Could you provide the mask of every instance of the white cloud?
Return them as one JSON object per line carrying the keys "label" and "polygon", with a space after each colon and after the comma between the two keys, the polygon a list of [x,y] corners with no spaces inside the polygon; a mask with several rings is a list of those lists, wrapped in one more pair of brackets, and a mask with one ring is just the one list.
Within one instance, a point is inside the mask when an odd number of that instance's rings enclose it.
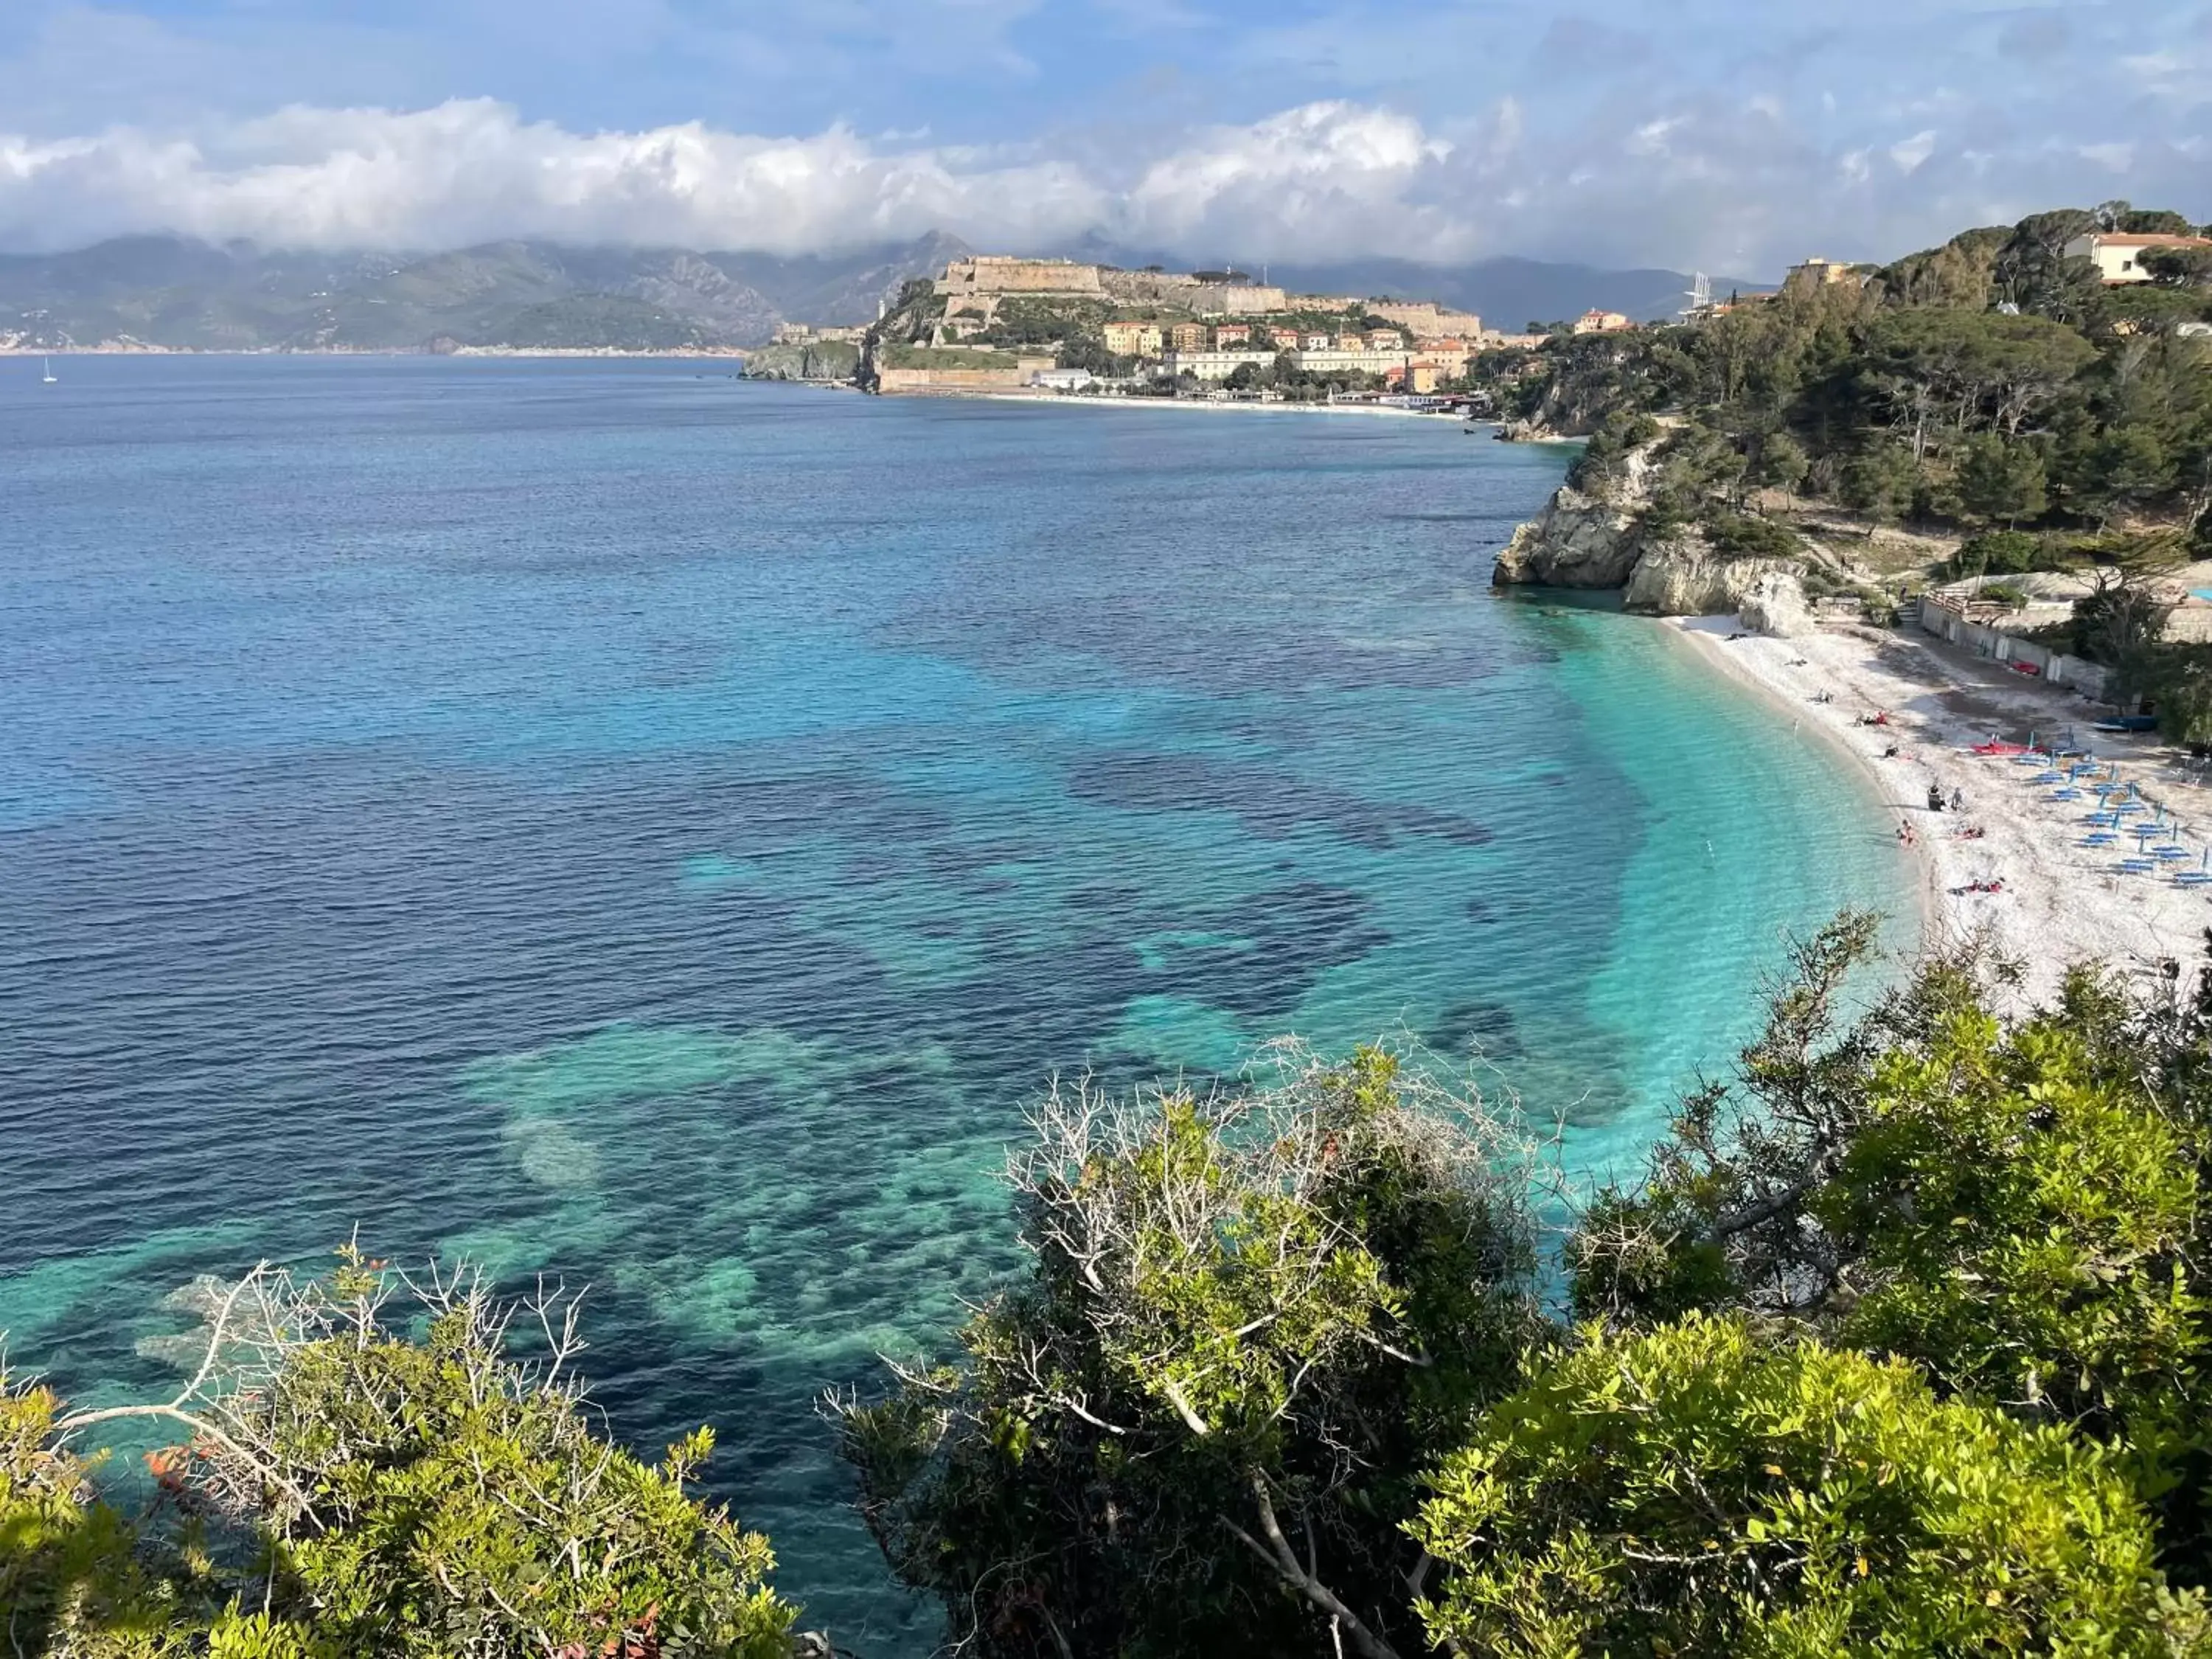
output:
{"label": "white cloud", "polygon": [[412,112],[296,107],[218,131],[165,136],[128,127],[51,143],[0,135],[0,247],[51,249],[148,229],[296,247],[437,248],[509,237],[798,252],[866,245],[947,228],[981,243],[1009,247],[1050,246],[1097,231],[1146,246],[1181,246],[1230,239],[1240,253],[1310,254],[1364,234],[1428,222],[1427,245],[1445,252],[1453,228],[1408,199],[1423,175],[1446,162],[1453,148],[1404,116],[1342,102],[1303,106],[1246,126],[1202,129],[1115,188],[1074,164],[1019,149],[889,147],[840,127],[811,137],[772,138],[723,132],[694,123],[637,132],[573,133],[488,100],[459,100]]}
{"label": "white cloud", "polygon": [[1901,171],[1911,173],[1917,170],[1934,154],[1937,137],[1933,130],[1925,130],[1891,147],[1888,153],[1893,161]]}
{"label": "white cloud", "polygon": [[882,151],[842,127],[805,139],[727,134],[693,123],[637,132],[572,133],[488,100],[459,100],[417,112],[293,108],[214,132],[167,137],[122,127],[90,137],[46,143],[0,136],[0,246],[52,247],[145,229],[299,247],[441,247],[510,236],[796,252],[918,234],[951,221],[1013,241],[1064,237],[1097,222],[1108,204],[1096,185],[1059,162],[980,160],[927,150]]}
{"label": "white cloud", "polygon": [[[1446,162],[1453,149],[1408,118],[1340,101],[1292,109],[1247,127],[1212,128],[1147,168],[1121,199],[1117,228],[1121,234],[1146,246],[1186,246],[1207,237],[1268,252],[1290,252],[1316,225],[1332,224],[1340,243],[1370,239],[1386,229],[1395,238],[1405,235],[1404,216],[1420,213],[1407,198],[1423,173]],[[1451,229],[1431,214],[1425,246]]]}
{"label": "white cloud", "polygon": [[294,106],[254,120],[126,127],[59,139],[0,135],[0,250],[61,249],[122,234],[162,232],[293,247],[432,250],[512,237],[799,253],[851,248],[945,229],[994,251],[1061,249],[1088,237],[1211,260],[1324,263],[1378,255],[1446,263],[1507,252],[1769,276],[1811,248],[1848,258],[1887,258],[1972,225],[2107,195],[2195,208],[2203,147],[2133,134],[2127,144],[2071,144],[2022,130],[1975,131],[1939,152],[1934,129],[1879,148],[1830,140],[1790,125],[1782,106],[1716,94],[1613,100],[1567,133],[1531,126],[1541,115],[1510,96],[1453,125],[1449,140],[1405,112],[1342,100],[1304,104],[1244,125],[1121,129],[1127,141],[954,146],[835,126],[807,137],[762,137],[690,123],[635,131],[576,131],[489,100],[458,100],[411,111]]}

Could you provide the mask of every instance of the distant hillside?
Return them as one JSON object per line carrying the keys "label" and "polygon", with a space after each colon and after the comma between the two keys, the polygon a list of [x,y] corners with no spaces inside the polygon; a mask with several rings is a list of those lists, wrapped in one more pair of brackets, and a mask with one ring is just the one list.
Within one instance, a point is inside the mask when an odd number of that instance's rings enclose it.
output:
{"label": "distant hillside", "polygon": [[[395,252],[303,254],[165,237],[122,238],[64,255],[0,256],[0,343],[37,350],[135,343],[174,349],[416,350],[460,346],[595,349],[720,349],[760,345],[787,320],[826,325],[865,323],[913,276],[933,274],[971,249],[942,234],[845,255],[787,258],[666,249],[577,248],[537,241],[507,241],[427,256]],[[1454,268],[1376,258],[1335,264],[1271,266],[1270,279],[1303,291],[1431,299],[1477,311],[1505,331],[1599,307],[1650,320],[1677,313],[1690,278],[1669,270],[1616,270],[1504,258]],[[1127,268],[1188,262],[1097,244],[1065,251]],[[1759,286],[1731,277],[1715,277],[1717,293]]]}
{"label": "distant hillside", "polygon": [[699,349],[757,346],[787,320],[841,325],[869,321],[909,277],[933,273],[969,250],[954,238],[937,235],[848,255],[792,258],[673,250],[584,249],[516,240],[422,257],[399,253],[300,254],[164,237],[119,239],[58,256],[0,256],[0,343],[38,350],[133,343],[184,349],[424,350],[471,347],[533,349]]}

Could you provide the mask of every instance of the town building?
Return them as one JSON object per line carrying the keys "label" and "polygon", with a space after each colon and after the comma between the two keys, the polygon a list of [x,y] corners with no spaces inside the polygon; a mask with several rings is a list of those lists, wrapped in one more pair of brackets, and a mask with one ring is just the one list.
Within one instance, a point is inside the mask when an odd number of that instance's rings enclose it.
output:
{"label": "town building", "polygon": [[1207,349],[1209,331],[1206,324],[1196,322],[1184,322],[1170,325],[1164,332],[1166,344],[1170,349],[1181,353],[1203,352]]}
{"label": "town building", "polygon": [[1626,314],[1616,312],[1592,309],[1583,313],[1572,325],[1572,331],[1577,335],[1600,334],[1625,331],[1635,326]]}
{"label": "town building", "polygon": [[1187,374],[1203,382],[1225,381],[1237,368],[1248,364],[1260,369],[1272,368],[1276,358],[1273,352],[1263,350],[1200,350],[1187,352],[1171,349],[1162,361],[1161,374],[1170,380]]}
{"label": "town building", "polygon": [[1051,356],[1021,356],[1013,366],[972,368],[951,367],[907,368],[879,363],[876,372],[876,389],[883,395],[920,395],[1016,390],[1029,386],[1036,374],[1054,369]]}
{"label": "town building", "polygon": [[1310,331],[1299,335],[1296,341],[1296,349],[1306,351],[1324,351],[1332,349],[1334,343],[1331,336],[1325,332]]}
{"label": "town building", "polygon": [[2118,286],[2148,283],[2155,279],[2146,262],[2150,254],[2170,250],[2212,249],[2212,238],[2167,234],[2087,234],[2068,244],[2064,251],[2068,257],[2090,259],[2106,286]]}
{"label": "town building", "polygon": [[935,285],[936,295],[955,300],[1017,294],[1097,298],[1104,295],[1098,266],[1066,260],[1024,258],[1001,256],[978,256],[951,263]]}
{"label": "town building", "polygon": [[1036,370],[1030,377],[1030,384],[1041,389],[1068,392],[1079,392],[1088,388],[1095,383],[1096,378],[1091,371],[1079,368],[1055,368]]}
{"label": "town building", "polygon": [[787,322],[778,326],[773,337],[774,344],[804,344],[824,343],[858,343],[863,341],[869,331],[866,326],[817,326],[800,323]]}
{"label": "town building", "polygon": [[1124,321],[1105,323],[1102,329],[1103,340],[1107,349],[1116,356],[1152,358],[1159,356],[1164,345],[1162,331],[1157,324]]}
{"label": "town building", "polygon": [[1352,349],[1324,347],[1304,349],[1291,355],[1291,366],[1297,371],[1319,374],[1333,374],[1350,373],[1382,375],[1403,371],[1411,360],[1411,354],[1401,348],[1395,350]]}
{"label": "town building", "polygon": [[1225,349],[1245,345],[1252,339],[1253,330],[1250,325],[1243,323],[1222,323],[1212,327],[1211,343],[1215,349]]}

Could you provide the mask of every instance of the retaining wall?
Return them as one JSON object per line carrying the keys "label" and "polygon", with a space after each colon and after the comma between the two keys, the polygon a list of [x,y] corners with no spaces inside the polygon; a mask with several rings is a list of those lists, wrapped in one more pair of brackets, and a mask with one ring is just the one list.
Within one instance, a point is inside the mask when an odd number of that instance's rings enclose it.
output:
{"label": "retaining wall", "polygon": [[1978,655],[2008,664],[2024,662],[2034,666],[2046,684],[2077,690],[2094,701],[2105,701],[2107,676],[2106,669],[2080,658],[2051,651],[2048,647],[2008,635],[1996,628],[1969,621],[1963,613],[1931,595],[1921,598],[1918,617],[1920,627],[1930,635],[1972,649]]}

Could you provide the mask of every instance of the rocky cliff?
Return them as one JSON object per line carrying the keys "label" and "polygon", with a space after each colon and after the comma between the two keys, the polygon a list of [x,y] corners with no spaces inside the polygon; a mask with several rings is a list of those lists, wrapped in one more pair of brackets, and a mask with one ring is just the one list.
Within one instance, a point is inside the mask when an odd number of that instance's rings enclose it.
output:
{"label": "rocky cliff", "polygon": [[1649,450],[1631,453],[1620,479],[1601,497],[1568,485],[1559,489],[1537,518],[1520,526],[1494,562],[1492,584],[1621,590],[1626,609],[1656,615],[1744,614],[1751,626],[1778,634],[1803,631],[1813,624],[1802,580],[1806,562],[1787,558],[1723,556],[1694,527],[1653,537],[1642,526],[1654,465]]}
{"label": "rocky cliff", "polygon": [[1632,514],[1569,487],[1562,487],[1535,520],[1522,525],[1496,561],[1492,580],[1498,586],[1524,584],[1560,587],[1614,588],[1626,584],[1644,552]]}
{"label": "rocky cliff", "polygon": [[1715,553],[1694,531],[1645,547],[1624,585],[1624,605],[1628,610],[1656,615],[1714,615],[1739,611],[1749,594],[1776,579],[1798,584],[1802,568],[1796,561],[1758,557],[1725,558]]}

